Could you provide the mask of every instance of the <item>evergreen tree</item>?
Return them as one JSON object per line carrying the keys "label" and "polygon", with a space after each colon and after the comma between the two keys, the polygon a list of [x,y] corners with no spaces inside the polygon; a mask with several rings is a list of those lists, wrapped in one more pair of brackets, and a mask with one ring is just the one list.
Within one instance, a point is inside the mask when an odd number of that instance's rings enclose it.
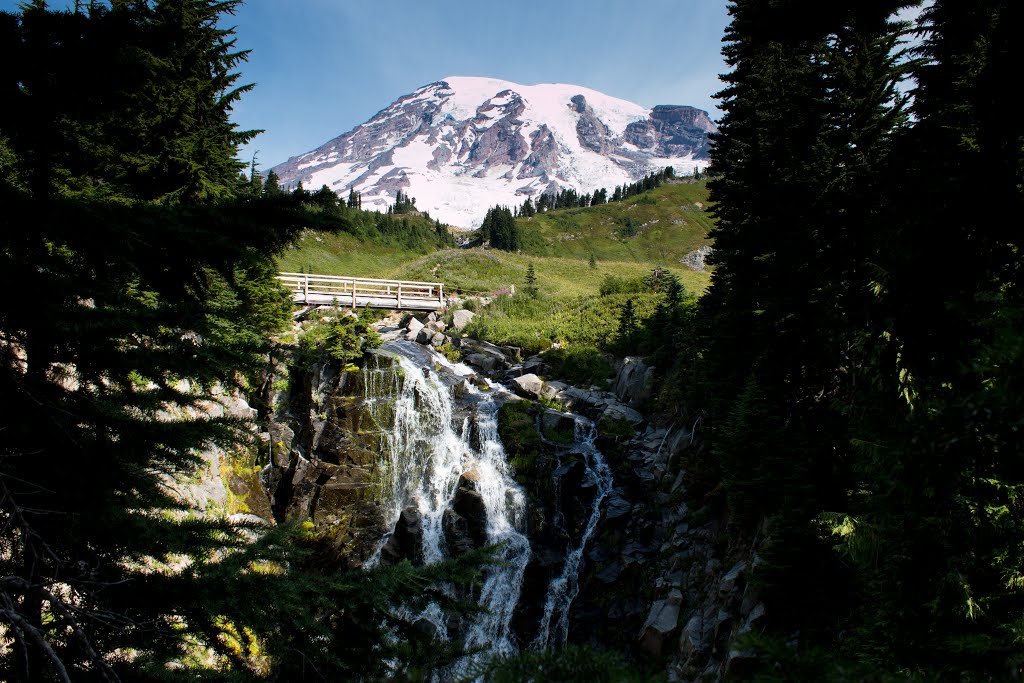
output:
{"label": "evergreen tree", "polygon": [[638,334],[638,326],[633,299],[631,298],[626,300],[620,313],[616,335],[616,346],[618,351],[624,355],[628,355],[636,352],[637,348]]}
{"label": "evergreen tree", "polygon": [[281,189],[279,177],[274,170],[268,172],[264,185],[263,191],[266,196],[271,197],[279,195],[283,193],[283,190]]}
{"label": "evergreen tree", "polygon": [[338,203],[338,196],[325,183],[322,187],[310,196],[313,203],[322,207],[335,207]]}
{"label": "evergreen tree", "polygon": [[[447,601],[429,588],[454,568],[414,570],[406,564],[378,574],[326,573],[309,544],[293,529],[266,530],[199,515],[177,496],[174,483],[196,475],[207,447],[248,448],[251,423],[211,409],[212,396],[231,396],[261,381],[270,349],[265,333],[290,322],[290,297],[276,284],[273,257],[317,217],[292,196],[270,191],[260,200],[240,186],[236,147],[247,138],[228,122],[237,94],[232,31],[218,28],[237,1],[165,0],[153,3],[119,2],[78,12],[50,12],[40,2],[13,15],[0,12],[0,43],[11,58],[0,62],[0,202],[0,267],[32,296],[10,296],[0,303],[0,566],[0,618],[8,644],[0,650],[0,668],[14,680],[130,681],[266,676],[295,680],[310,668],[342,678],[386,676],[411,651],[384,636],[402,631],[415,651],[418,635],[391,608],[400,602]],[[435,662],[436,654],[425,648],[414,654]]]}
{"label": "evergreen tree", "polygon": [[[902,28],[888,20],[903,3],[841,4],[822,9],[809,2],[769,3],[737,1],[730,8],[731,20],[724,53],[731,68],[722,97],[724,114],[712,153],[712,198],[716,203],[715,270],[701,319],[708,323],[703,351],[708,402],[717,417],[712,467],[720,467],[731,512],[752,526],[765,515],[774,515],[777,536],[787,538],[792,551],[776,546],[764,575],[776,577],[764,585],[781,623],[799,624],[809,638],[825,634],[827,622],[847,609],[842,599],[824,600],[840,564],[820,538],[816,520],[823,510],[848,509],[849,428],[834,407],[850,401],[855,386],[850,381],[851,346],[862,331],[867,275],[863,272],[873,250],[859,237],[873,219],[872,184],[884,178],[885,151],[906,120],[896,87],[902,77],[897,43]],[[802,553],[825,560],[808,562]]]}
{"label": "evergreen tree", "polygon": [[532,298],[537,298],[539,291],[537,285],[537,280],[535,270],[532,262],[530,262],[527,269],[524,282],[525,283],[524,290],[527,295]]}
{"label": "evergreen tree", "polygon": [[263,179],[261,175],[257,170],[256,155],[254,154],[251,162],[246,190],[251,197],[260,197],[263,191]]}
{"label": "evergreen tree", "polygon": [[522,246],[522,239],[520,229],[511,210],[506,207],[496,206],[489,210],[478,232],[481,242],[485,243],[489,242],[492,247],[508,251],[518,251]]}

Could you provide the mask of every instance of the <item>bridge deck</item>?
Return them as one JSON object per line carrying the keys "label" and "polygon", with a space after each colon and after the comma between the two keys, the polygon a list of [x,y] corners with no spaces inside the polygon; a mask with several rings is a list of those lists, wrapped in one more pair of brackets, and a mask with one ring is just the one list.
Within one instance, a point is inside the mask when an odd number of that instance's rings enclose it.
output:
{"label": "bridge deck", "polygon": [[373,279],[283,272],[277,278],[285,288],[291,290],[293,300],[297,303],[308,305],[337,305],[355,308],[367,306],[374,308],[404,310],[436,310],[444,307],[443,283]]}

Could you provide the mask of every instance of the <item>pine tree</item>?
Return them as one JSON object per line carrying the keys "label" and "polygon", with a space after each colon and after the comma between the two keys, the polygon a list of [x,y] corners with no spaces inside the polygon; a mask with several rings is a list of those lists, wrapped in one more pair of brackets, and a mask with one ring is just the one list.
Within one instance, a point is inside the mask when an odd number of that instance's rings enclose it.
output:
{"label": "pine tree", "polygon": [[620,313],[616,335],[616,346],[618,351],[624,355],[628,355],[636,352],[637,348],[638,334],[638,322],[636,318],[635,307],[632,298],[626,300]]}
{"label": "pine tree", "polygon": [[283,190],[281,189],[279,177],[274,170],[268,172],[264,185],[263,191],[266,196],[271,197],[279,195],[283,193]]}
{"label": "pine tree", "polygon": [[[1020,637],[1019,611],[1024,599],[1024,558],[1018,547],[1022,526],[1002,513],[1021,506],[1024,477],[1015,460],[1022,447],[1021,436],[1006,426],[1021,409],[1020,394],[1012,388],[1024,362],[1024,352],[1010,329],[1022,319],[1020,264],[1015,238],[1002,216],[1021,210],[1023,196],[1018,182],[1024,165],[1022,125],[1006,116],[1009,95],[1001,84],[1021,64],[1022,52],[1012,33],[1022,14],[1017,2],[936,2],[921,20],[930,30],[922,52],[925,60],[912,66],[919,86],[914,95],[915,124],[897,140],[887,174],[905,181],[887,193],[872,235],[880,245],[873,261],[873,298],[867,311],[872,338],[865,334],[859,385],[874,389],[859,402],[858,439],[876,446],[858,450],[856,464],[867,492],[850,513],[864,533],[851,540],[870,535],[876,560],[849,545],[867,584],[866,627],[860,637],[868,651],[891,654],[901,666],[920,666],[923,661],[942,678],[970,671],[981,677],[999,677],[1021,663],[1011,639]],[[964,186],[974,187],[977,211],[951,222],[956,203],[951,193]],[[957,253],[959,266],[955,279],[934,260],[947,250]]]}
{"label": "pine tree", "polygon": [[[305,666],[342,678],[385,676],[404,656],[384,635],[406,629],[413,650],[419,637],[390,607],[407,599],[421,603],[446,597],[428,590],[449,569],[414,570],[407,565],[379,574],[328,574],[295,529],[265,530],[196,514],[175,495],[173,483],[196,474],[207,447],[247,448],[252,437],[247,420],[221,415],[209,406],[217,390],[227,397],[257,383],[266,371],[270,331],[290,321],[291,301],[274,279],[274,256],[317,216],[293,196],[270,192],[258,200],[238,184],[242,167],[234,154],[247,135],[234,132],[228,113],[239,92],[231,69],[244,54],[232,52],[231,31],[217,28],[236,1],[166,0],[150,4],[121,2],[73,13],[28,6],[18,15],[0,14],[0,43],[13,57],[0,63],[0,89],[8,95],[0,114],[0,268],[33,296],[7,296],[0,305],[0,611],[8,646],[0,650],[0,668],[14,680],[160,680],[266,674],[251,668],[259,657],[282,679],[299,679]],[[217,671],[183,670],[176,666],[199,650]],[[437,655],[422,647],[418,654],[433,662]]]}
{"label": "pine tree", "polygon": [[[764,586],[782,623],[800,623],[808,637],[825,632],[828,619],[845,608],[841,600],[827,601],[829,574],[841,565],[818,535],[816,520],[823,510],[848,510],[849,424],[836,406],[849,405],[855,386],[850,380],[851,349],[863,332],[868,261],[877,254],[862,238],[877,210],[878,182],[884,179],[886,152],[906,117],[895,89],[902,76],[897,43],[901,28],[888,20],[902,3],[840,4],[824,9],[808,2],[767,3],[739,1],[733,4],[724,53],[731,68],[722,94],[724,114],[712,153],[712,194],[718,217],[712,286],[704,301],[706,395],[718,422],[713,437],[715,466],[721,467],[729,508],[750,526],[766,515],[774,515],[777,535],[788,538],[792,551],[776,545],[764,574],[774,578]],[[815,556],[815,562],[801,562],[801,552]],[[820,620],[805,618],[813,610]]]}
{"label": "pine tree", "polygon": [[524,281],[524,290],[527,295],[532,298],[536,298],[539,292],[535,270],[532,262],[529,262]]}

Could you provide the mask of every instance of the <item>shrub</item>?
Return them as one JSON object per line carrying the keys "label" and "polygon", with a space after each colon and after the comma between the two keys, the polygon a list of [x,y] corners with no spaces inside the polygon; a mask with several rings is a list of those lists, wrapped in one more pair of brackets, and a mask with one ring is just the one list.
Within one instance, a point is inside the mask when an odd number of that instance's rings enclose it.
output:
{"label": "shrub", "polygon": [[611,275],[607,275],[602,281],[599,287],[599,293],[603,296],[609,296],[615,294],[624,294],[639,293],[647,290],[643,277],[628,278]]}
{"label": "shrub", "polygon": [[566,380],[572,384],[585,386],[593,384],[600,384],[611,375],[613,370],[599,349],[593,346],[570,346],[565,348],[552,349],[546,352],[544,356],[545,362],[551,367],[553,376]]}

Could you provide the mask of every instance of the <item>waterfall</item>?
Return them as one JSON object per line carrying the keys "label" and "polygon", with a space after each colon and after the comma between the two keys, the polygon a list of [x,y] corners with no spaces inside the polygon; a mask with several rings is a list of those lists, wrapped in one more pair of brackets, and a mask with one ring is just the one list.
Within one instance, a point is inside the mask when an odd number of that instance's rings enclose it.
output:
{"label": "waterfall", "polygon": [[594,423],[578,415],[575,422],[575,435],[576,447],[583,453],[585,466],[585,477],[598,488],[592,502],[585,529],[577,545],[569,548],[561,574],[550,582],[546,596],[543,614],[537,634],[530,645],[532,649],[543,650],[564,646],[568,637],[570,608],[579,592],[579,573],[587,544],[596,529],[600,516],[600,504],[611,490],[613,483],[611,471],[600,452],[595,446],[596,428]]}
{"label": "waterfall", "polygon": [[[497,431],[497,402],[493,396],[504,391],[496,386],[489,391],[481,391],[464,380],[474,372],[463,364],[452,364],[439,355],[427,352],[422,346],[405,342],[390,342],[380,352],[398,364],[396,368],[366,370],[366,400],[372,414],[385,429],[386,448],[381,487],[389,526],[393,528],[404,508],[414,504],[420,515],[423,537],[423,560],[429,564],[448,557],[444,526],[445,512],[451,509],[461,478],[471,476],[486,513],[486,543],[498,545],[497,564],[486,568],[479,603],[486,610],[461,634],[468,648],[482,647],[486,650],[472,659],[517,652],[511,628],[512,615],[518,602],[524,572],[530,558],[530,545],[525,533],[525,493],[512,477]],[[473,414],[456,425],[452,388],[459,386],[466,402],[475,404]],[[414,618],[432,621],[440,637],[447,637],[448,631],[439,609],[433,606]],[[380,548],[370,563],[379,562]]]}
{"label": "waterfall", "polygon": [[[431,621],[439,638],[461,637],[468,649],[481,648],[480,652],[456,664],[446,675],[461,679],[491,657],[517,653],[519,647],[511,625],[519,601],[525,570],[531,558],[531,546],[525,533],[527,516],[525,491],[513,478],[497,429],[497,410],[509,393],[500,385],[487,383],[487,389],[479,389],[466,379],[475,372],[463,364],[453,364],[427,348],[411,342],[394,341],[375,351],[383,362],[364,370],[367,406],[384,433],[383,462],[381,467],[380,496],[389,529],[394,529],[404,510],[413,505],[418,512],[422,536],[422,560],[430,564],[451,556],[445,534],[446,513],[451,515],[461,482],[470,480],[486,514],[486,543],[498,546],[497,563],[485,569],[478,603],[485,611],[458,633],[451,633],[441,610],[435,604],[409,619]],[[597,488],[578,545],[570,545],[561,573],[550,582],[539,627],[530,647],[537,649],[561,647],[568,638],[570,609],[579,592],[579,573],[586,547],[600,519],[600,505],[612,487],[611,472],[594,443],[596,428],[590,420],[576,416],[572,452],[583,454],[585,483]],[[467,416],[460,419],[454,395],[458,393],[460,406],[472,406]],[[383,542],[368,564],[380,561]]]}

